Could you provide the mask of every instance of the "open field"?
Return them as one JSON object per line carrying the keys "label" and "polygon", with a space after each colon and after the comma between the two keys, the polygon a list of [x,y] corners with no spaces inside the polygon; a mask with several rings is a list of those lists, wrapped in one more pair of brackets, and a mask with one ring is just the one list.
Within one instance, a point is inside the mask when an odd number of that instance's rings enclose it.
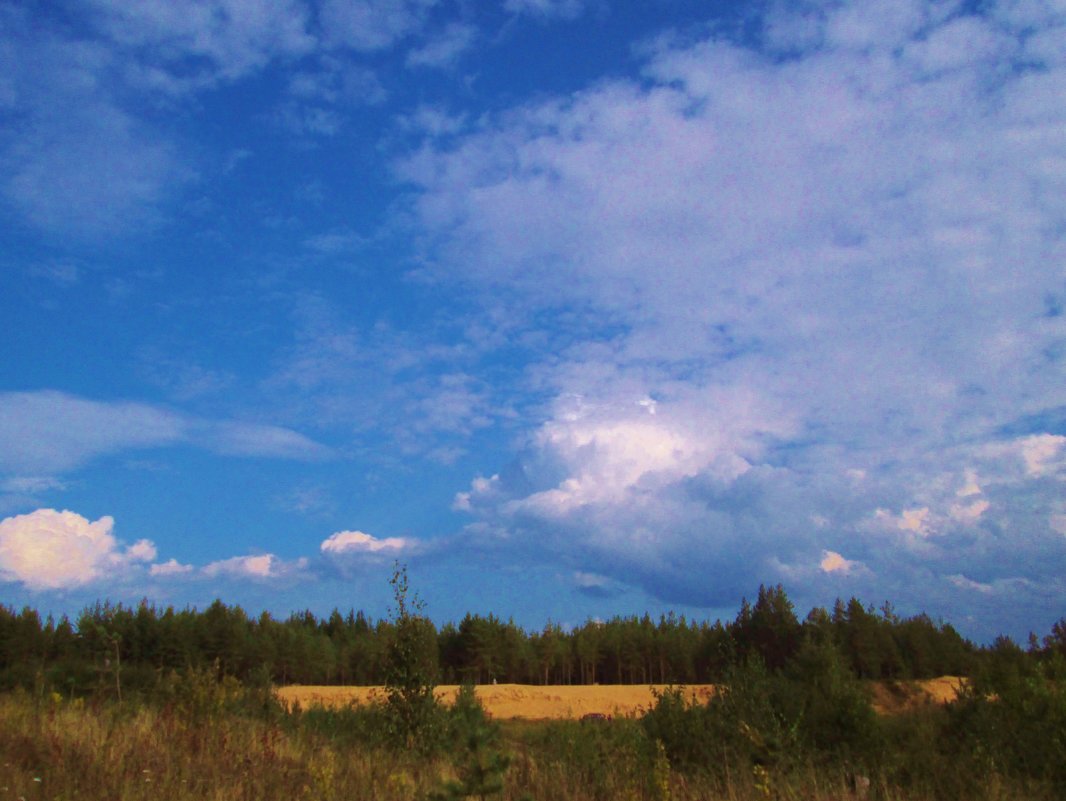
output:
{"label": "open field", "polygon": [[[640,715],[654,705],[655,693],[666,689],[665,685],[567,685],[541,686],[502,684],[477,686],[476,693],[487,712],[495,719],[577,719],[587,714],[597,713],[619,717]],[[879,682],[872,684],[874,708],[881,713],[893,713],[911,709],[929,703],[945,703],[956,698],[962,679],[947,676],[923,681],[891,683]],[[384,687],[306,686],[295,685],[278,688],[277,695],[287,705],[297,702],[303,707],[315,706],[340,707],[384,698]],[[705,702],[715,690],[715,685],[691,685],[683,688],[693,702]],[[458,686],[449,685],[436,688],[437,697],[446,702],[454,699]]]}
{"label": "open field", "polygon": [[[501,684],[476,686],[477,696],[490,716],[499,719],[576,719],[588,714],[601,714],[619,717],[640,715],[654,704],[654,692],[665,690],[664,685],[565,685],[543,686]],[[384,697],[384,687],[288,686],[277,689],[277,696],[286,704],[297,702],[304,707],[316,705],[339,707]],[[684,688],[691,699],[705,701],[714,691],[714,685],[695,685]],[[459,690],[457,685],[444,685],[436,688],[437,698],[449,703]]]}

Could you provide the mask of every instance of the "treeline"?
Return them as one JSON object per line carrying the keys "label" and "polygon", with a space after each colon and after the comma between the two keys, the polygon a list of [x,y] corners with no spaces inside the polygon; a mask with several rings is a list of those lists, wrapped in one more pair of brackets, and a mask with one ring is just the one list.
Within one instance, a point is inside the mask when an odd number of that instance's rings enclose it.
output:
{"label": "treeline", "polygon": [[[604,622],[590,621],[568,630],[555,623],[533,632],[493,616],[466,615],[462,621],[437,627],[425,619],[425,658],[440,683],[608,684],[681,684],[720,682],[731,668],[756,656],[772,671],[788,665],[805,643],[832,644],[855,678],[917,679],[947,674],[968,675],[989,652],[1025,659],[1041,650],[1035,642],[1026,653],[1005,639],[984,650],[965,640],[950,624],[934,621],[924,614],[901,619],[888,604],[877,611],[855,599],[837,602],[831,610],[815,608],[800,622],[782,586],[760,588],[754,604],[745,601],[732,623],[694,621],[673,615],[614,618]],[[209,668],[247,684],[383,684],[387,677],[388,644],[395,636],[395,622],[369,619],[363,612],[334,612],[322,620],[307,610],[280,621],[267,613],[252,618],[241,608],[216,601],[204,610],[162,608],[143,602],[135,607],[102,603],[86,609],[75,620],[42,618],[35,610],[0,607],[0,689],[44,685],[77,694],[112,685],[151,686],[166,671]],[[1066,619],[1044,641],[1044,650],[1066,646]]]}

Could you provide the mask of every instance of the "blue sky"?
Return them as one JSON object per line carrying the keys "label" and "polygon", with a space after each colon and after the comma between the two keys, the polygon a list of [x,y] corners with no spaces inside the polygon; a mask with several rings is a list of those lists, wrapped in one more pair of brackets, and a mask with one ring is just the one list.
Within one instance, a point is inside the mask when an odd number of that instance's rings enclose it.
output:
{"label": "blue sky", "polygon": [[1046,632],[1066,609],[1066,10],[1054,0],[735,3],[506,0],[492,4],[427,0],[94,0],[76,3],[0,3],[0,601],[68,613],[95,599],[203,605],[215,598],[273,612],[356,607],[384,615],[393,560],[402,560],[438,620],[491,611],[529,626],[670,609],[702,617],[728,616],[762,583],[783,583],[800,610],[849,596],[944,617],[973,638]]}

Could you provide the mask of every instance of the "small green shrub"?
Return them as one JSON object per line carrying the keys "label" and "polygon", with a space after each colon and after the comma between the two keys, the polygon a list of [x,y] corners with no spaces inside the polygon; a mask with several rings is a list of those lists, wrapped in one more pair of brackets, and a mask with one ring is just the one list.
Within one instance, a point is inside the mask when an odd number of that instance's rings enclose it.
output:
{"label": "small green shrub", "polygon": [[428,796],[431,801],[456,801],[463,798],[475,797],[483,800],[504,790],[504,777],[512,758],[499,749],[500,727],[488,719],[472,685],[463,685],[449,714],[447,723],[448,737],[452,744],[452,759],[457,778],[445,782]]}

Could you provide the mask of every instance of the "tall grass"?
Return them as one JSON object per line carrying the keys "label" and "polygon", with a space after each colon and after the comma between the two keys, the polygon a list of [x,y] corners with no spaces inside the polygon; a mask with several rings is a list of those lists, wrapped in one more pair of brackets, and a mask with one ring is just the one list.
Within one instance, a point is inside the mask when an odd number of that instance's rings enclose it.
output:
{"label": "tall grass", "polygon": [[0,694],[0,799],[218,800],[371,799],[390,801],[477,797],[519,801],[764,801],[768,799],[839,801],[860,797],[857,775],[871,779],[867,798],[894,801],[935,801],[962,798],[984,801],[1063,798],[1060,765],[1045,762],[1060,754],[1061,692],[1024,690],[1026,710],[1054,707],[1056,716],[1036,724],[1041,750],[1026,762],[1013,755],[1016,742],[1002,726],[1016,714],[988,695],[975,695],[948,709],[933,707],[890,719],[869,719],[847,683],[806,691],[755,668],[716,704],[690,708],[679,702],[680,694],[666,693],[649,716],[608,721],[492,722],[478,709],[472,692],[457,708],[439,710],[441,740],[416,750],[398,748],[388,729],[386,705],[341,709],[283,710],[265,690],[248,689],[205,671],[164,678],[152,695],[114,700],[72,699],[45,692]]}

